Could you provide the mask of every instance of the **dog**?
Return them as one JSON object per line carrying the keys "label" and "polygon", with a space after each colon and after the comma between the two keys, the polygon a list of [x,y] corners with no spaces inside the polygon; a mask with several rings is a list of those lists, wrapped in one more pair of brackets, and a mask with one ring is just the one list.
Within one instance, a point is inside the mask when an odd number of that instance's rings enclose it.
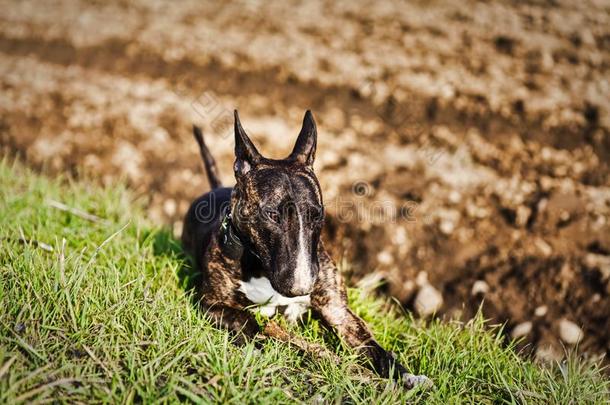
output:
{"label": "dog", "polygon": [[340,272],[327,252],[320,238],[324,220],[324,209],[321,188],[313,169],[317,142],[317,129],[311,110],[305,113],[301,130],[291,153],[287,158],[279,160],[265,158],[259,152],[242,127],[237,110],[234,111],[235,150],[234,173],[237,184],[232,188],[222,186],[215,161],[205,144],[200,128],[194,126],[193,130],[212,190],[196,199],[188,210],[184,222],[182,241],[185,252],[194,258],[194,264],[204,279],[200,288],[202,305],[215,323],[245,338],[252,338],[260,332],[255,316],[249,309],[255,304],[264,315],[272,316],[279,311],[290,321],[295,321],[310,308],[350,346],[360,353],[374,371],[383,377],[399,380],[407,388],[432,384],[426,376],[409,374],[393,355],[379,345],[365,323],[348,306],[345,286]]}

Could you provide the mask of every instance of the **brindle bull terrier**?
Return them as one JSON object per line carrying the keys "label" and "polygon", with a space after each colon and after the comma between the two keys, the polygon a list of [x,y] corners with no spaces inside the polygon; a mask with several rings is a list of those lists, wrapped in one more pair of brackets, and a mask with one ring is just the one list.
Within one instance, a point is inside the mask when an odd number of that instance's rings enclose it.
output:
{"label": "brindle bull terrier", "polygon": [[376,341],[364,322],[348,306],[345,287],[341,274],[320,240],[324,217],[324,208],[320,186],[312,167],[316,153],[317,131],[312,112],[306,111],[301,130],[293,150],[287,158],[281,160],[269,159],[262,156],[246,134],[235,111],[235,154],[234,171],[236,183],[234,188],[222,187],[214,160],[206,146],[199,128],[194,126],[194,134],[199,146],[212,190],[194,201],[185,218],[182,239],[185,251],[194,258],[196,267],[203,275],[202,302],[208,314],[218,325],[247,337],[254,337],[259,331],[259,327],[248,307],[258,304],[263,314],[270,316],[281,310],[285,317],[293,321],[310,308],[348,344],[368,359],[373,369],[382,377],[392,377],[401,381],[408,388],[423,384],[430,385],[428,377],[409,374],[393,355],[382,348]]}

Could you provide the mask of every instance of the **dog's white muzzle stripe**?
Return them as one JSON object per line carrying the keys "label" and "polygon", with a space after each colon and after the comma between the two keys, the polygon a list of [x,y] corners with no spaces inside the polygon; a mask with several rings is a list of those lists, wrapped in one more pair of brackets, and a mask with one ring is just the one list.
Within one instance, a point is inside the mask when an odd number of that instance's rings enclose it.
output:
{"label": "dog's white muzzle stripe", "polygon": [[305,228],[303,222],[303,218],[300,212],[298,213],[299,225],[298,249],[296,265],[294,272],[294,276],[293,289],[299,291],[308,291],[311,289],[313,282],[313,278],[311,274],[311,264],[310,243],[305,236]]}

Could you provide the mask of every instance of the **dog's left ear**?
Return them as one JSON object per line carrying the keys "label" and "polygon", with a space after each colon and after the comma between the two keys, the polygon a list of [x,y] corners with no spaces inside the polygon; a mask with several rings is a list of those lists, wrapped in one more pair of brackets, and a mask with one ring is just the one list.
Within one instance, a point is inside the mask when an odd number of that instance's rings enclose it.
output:
{"label": "dog's left ear", "polygon": [[288,159],[299,162],[306,165],[310,166],[314,163],[317,141],[317,133],[316,124],[314,120],[313,115],[309,109],[304,116],[302,128],[296,142],[293,150]]}

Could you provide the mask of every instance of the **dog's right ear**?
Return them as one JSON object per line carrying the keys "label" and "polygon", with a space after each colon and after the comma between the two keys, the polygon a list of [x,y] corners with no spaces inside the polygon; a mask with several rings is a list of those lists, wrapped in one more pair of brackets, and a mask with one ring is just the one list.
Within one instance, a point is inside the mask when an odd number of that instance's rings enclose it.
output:
{"label": "dog's right ear", "polygon": [[235,136],[235,155],[236,159],[234,165],[234,171],[236,176],[240,176],[246,174],[262,160],[262,157],[246,133],[241,125],[237,109],[234,113],[235,125],[234,123]]}
{"label": "dog's right ear", "polygon": [[309,166],[312,166],[315,158],[317,139],[317,134],[316,123],[310,110],[307,110],[304,117],[302,127],[293,150],[288,158],[293,161],[296,161]]}

